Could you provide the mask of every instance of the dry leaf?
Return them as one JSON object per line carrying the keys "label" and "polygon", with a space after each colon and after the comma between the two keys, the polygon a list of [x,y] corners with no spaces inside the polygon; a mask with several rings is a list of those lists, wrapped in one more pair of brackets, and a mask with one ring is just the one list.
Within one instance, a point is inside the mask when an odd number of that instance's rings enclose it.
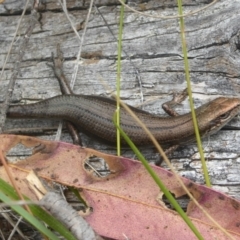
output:
{"label": "dry leaf", "polygon": [[[97,233],[103,236],[119,239],[162,239],[195,239],[194,235],[185,223],[178,215],[175,211],[167,209],[161,201],[161,192],[140,162],[125,158],[105,154],[91,149],[83,148],[73,145],[61,142],[52,142],[24,136],[4,135],[0,135],[0,140],[1,144],[0,148],[6,156],[10,149],[19,144],[24,146],[33,150],[33,154],[26,159],[10,165],[19,187],[23,193],[34,199],[33,192],[29,190],[28,186],[24,179],[28,172],[33,169],[38,175],[47,180],[51,181],[55,181],[68,186],[72,186],[79,189],[81,194],[86,200],[88,204],[93,210],[89,215],[84,217]],[[240,239],[240,214],[239,210],[240,202],[221,193],[201,185],[196,184],[185,178],[181,178],[184,183],[197,200],[220,225],[231,233],[235,239]],[[214,226],[208,219],[191,201],[188,206],[187,214],[191,217],[193,222],[205,239],[229,239],[226,235]],[[186,194],[175,179],[172,173],[159,167],[153,166],[154,169],[170,191],[178,197]],[[108,176],[101,178],[97,177],[92,170],[92,172],[87,171],[84,166],[85,161],[92,157],[103,159],[108,165],[111,172]],[[4,170],[1,166],[0,171],[0,175],[4,180],[8,179]]]}

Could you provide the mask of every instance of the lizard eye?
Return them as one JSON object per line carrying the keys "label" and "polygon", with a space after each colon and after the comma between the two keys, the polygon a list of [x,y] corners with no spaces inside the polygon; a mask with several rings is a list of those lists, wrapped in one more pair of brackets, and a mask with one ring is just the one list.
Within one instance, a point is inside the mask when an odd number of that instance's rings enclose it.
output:
{"label": "lizard eye", "polygon": [[219,116],[220,119],[223,120],[227,120],[229,118],[230,114],[230,112],[226,112],[228,113],[225,113]]}

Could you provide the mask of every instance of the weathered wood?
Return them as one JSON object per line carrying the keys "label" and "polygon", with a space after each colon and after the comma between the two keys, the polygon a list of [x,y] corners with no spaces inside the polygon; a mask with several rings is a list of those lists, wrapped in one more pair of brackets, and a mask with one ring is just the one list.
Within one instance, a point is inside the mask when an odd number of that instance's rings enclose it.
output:
{"label": "weathered wood", "polygon": [[[165,20],[141,16],[126,9],[124,24],[123,49],[128,55],[122,54],[122,71],[121,96],[128,103],[135,106],[141,104],[141,94],[143,94],[144,102],[143,109],[158,114],[162,114],[161,104],[171,98],[171,92],[180,91],[186,87],[178,19]],[[238,96],[240,68],[240,0],[222,1],[217,2],[214,6],[199,13],[185,18],[185,26],[192,85],[196,106],[222,95],[227,96]],[[35,29],[25,53],[18,79],[14,91],[13,101],[27,103],[44,99],[60,94],[60,90],[52,70],[46,63],[51,63],[51,53],[56,51],[56,46],[59,42],[65,58],[64,70],[69,80],[72,74],[80,42],[73,32],[69,23],[57,2],[47,1],[45,10],[41,10],[41,20]],[[115,39],[118,33],[119,5],[118,1],[106,0],[98,0],[95,4],[106,20],[115,37],[113,37],[98,11],[94,8],[91,15],[83,47],[83,51],[74,88],[75,94],[94,94],[107,96],[115,90],[116,76],[117,43]],[[208,162],[212,183],[224,191],[239,198],[240,194],[237,186],[240,182],[240,160],[239,156],[240,135],[239,131],[223,131],[203,141]],[[6,1],[0,7],[0,66],[2,66],[20,15],[23,8],[24,1]],[[203,182],[203,178],[196,146],[192,144],[181,148],[172,155],[172,163],[181,174],[199,182]],[[174,1],[162,1],[151,0],[143,2],[139,1],[130,1],[129,5],[145,13],[157,15],[174,15],[178,12]],[[81,37],[89,5],[89,1],[68,1],[68,8],[70,17]],[[44,120],[7,120],[5,129],[25,127],[56,128],[59,121]],[[21,38],[15,43],[6,67],[4,78],[1,82],[0,101],[4,99],[5,94]],[[114,153],[114,148],[96,142],[92,139],[84,138],[87,146]],[[208,1],[195,1],[187,0],[183,9],[190,11],[206,6]],[[29,15],[25,15],[19,34],[23,35],[28,26]],[[154,149],[143,149],[145,156],[151,160],[155,159]],[[189,108],[186,102],[177,108],[179,113],[188,112]],[[54,132],[47,132],[51,135],[41,134],[45,138],[54,139]],[[134,157],[130,150],[122,150],[123,155]],[[240,122],[237,118],[231,123],[236,126],[240,126]],[[69,136],[64,132],[62,140],[70,141]]]}

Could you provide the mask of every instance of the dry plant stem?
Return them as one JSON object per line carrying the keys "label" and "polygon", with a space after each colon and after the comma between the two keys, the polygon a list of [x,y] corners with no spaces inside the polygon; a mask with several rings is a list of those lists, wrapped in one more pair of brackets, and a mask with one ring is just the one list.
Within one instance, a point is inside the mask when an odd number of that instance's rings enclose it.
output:
{"label": "dry plant stem", "polygon": [[[144,100],[142,88],[142,81],[141,76],[139,70],[134,64],[131,59],[131,58],[128,54],[124,49],[124,46],[122,46],[122,51],[129,60],[131,65],[133,66],[136,76],[136,77],[138,80],[140,91],[141,102],[143,103]],[[116,42],[118,41],[116,37],[111,29],[109,25],[104,17],[101,12],[95,4],[94,6],[95,8],[100,15],[108,29],[111,34]]]}
{"label": "dry plant stem", "polygon": [[90,16],[92,9],[93,4],[93,0],[90,1],[90,4],[88,14],[86,18],[85,24],[82,35],[82,37],[81,39],[79,35],[74,25],[74,24],[69,16],[68,11],[67,13],[66,2],[67,1],[63,0],[63,3],[59,0],[59,2],[61,5],[63,10],[66,15],[66,16],[70,23],[73,30],[80,41],[80,45],[79,50],[76,61],[76,63],[70,85],[70,86],[72,90],[75,83],[76,78],[78,70],[78,65],[80,58],[85,37]]}
{"label": "dry plant stem", "polygon": [[66,94],[64,95],[70,94],[74,94],[73,91],[70,86],[64,74],[62,68],[63,70],[63,60],[64,62],[63,54],[60,49],[60,44],[58,44],[57,47],[57,54],[55,59],[53,55],[52,54],[53,67],[54,73],[59,83],[61,90],[62,94]]}
{"label": "dry plant stem", "polygon": [[189,197],[196,205],[205,215],[211,222],[229,237],[229,239],[235,239],[220,225],[218,223],[213,217],[209,215],[207,211],[200,205],[184,184],[173,167],[172,166],[170,162],[162,148],[152,134],[148,129],[138,118],[124,102],[120,101],[121,104],[135,120],[143,129],[147,134],[153,143],[156,148],[159,152],[168,166],[171,170],[174,175],[174,176],[180,184],[181,186]]}
{"label": "dry plant stem", "polygon": [[[165,150],[164,152],[166,156],[170,156],[172,152],[173,153],[180,145],[174,145],[166,149]],[[158,154],[157,159],[155,163],[156,166],[161,166],[161,165],[163,161],[163,160],[162,156]]]}
{"label": "dry plant stem", "polygon": [[73,89],[73,87],[75,83],[77,75],[79,64],[78,65],[81,55],[82,51],[82,47],[84,43],[85,37],[87,30],[88,24],[92,10],[93,4],[93,0],[91,0],[90,3],[89,9],[88,12],[86,19],[85,24],[83,31],[81,40],[78,53],[77,56],[77,58],[75,66],[74,71],[70,84],[71,89]]}
{"label": "dry plant stem", "polygon": [[117,0],[128,9],[133,12],[138,13],[140,15],[147,17],[155,18],[160,19],[174,19],[184,17],[190,16],[206,9],[215,4],[218,0],[215,0],[206,6],[195,11],[190,11],[189,13],[181,15],[168,16],[156,15],[146,14],[136,10],[130,7],[121,0]]}
{"label": "dry plant stem", "polygon": [[[9,215],[10,214],[5,213],[1,207],[7,207],[10,205],[6,204],[2,205],[2,203],[0,209],[1,217],[2,215],[4,219],[5,218],[8,223],[14,228],[18,225],[14,222],[13,221]],[[17,227],[16,230],[20,236],[24,239],[25,239],[25,237],[21,230]],[[3,237],[2,239],[4,239]]]}
{"label": "dry plant stem", "polygon": [[[0,109],[0,117],[1,115],[0,122],[0,133],[2,133],[4,124],[6,120],[6,115],[8,108],[10,100],[11,99],[15,83],[20,67],[21,62],[30,37],[32,33],[36,23],[38,22],[38,17],[37,8],[33,8],[31,12],[31,18],[30,25],[27,30],[23,38],[22,42],[23,43],[19,45],[19,52],[16,57],[13,73],[9,82],[8,89],[5,100],[3,104]],[[29,1],[27,1],[25,8],[22,14],[22,16],[25,14],[26,8]],[[14,37],[13,40],[14,41],[18,30],[19,26],[18,26]],[[8,54],[10,54],[10,53],[12,46],[11,44],[11,47]],[[3,74],[4,68],[2,71],[2,76]],[[34,7],[36,7],[36,4],[34,4]]]}
{"label": "dry plant stem", "polygon": [[18,229],[18,225],[19,225],[23,218],[21,217],[20,217],[17,222],[14,226],[14,228],[13,228],[11,233],[8,238],[8,240],[11,240],[12,238],[12,237],[17,230]]}
{"label": "dry plant stem", "polygon": [[[89,9],[88,14],[86,19],[84,28],[82,36],[82,38],[81,39],[70,17],[69,16],[66,5],[67,5],[66,1],[64,0],[63,1],[63,3],[59,0],[60,5],[61,5],[64,12],[71,25],[71,26],[77,37],[80,41],[80,45],[75,66],[74,71],[70,85],[69,90],[71,92],[74,86],[78,70],[78,63],[80,59],[83,44],[87,28],[88,23],[90,16],[93,4],[93,0],[91,0]],[[70,126],[67,122],[67,127],[73,139],[73,143],[76,144],[78,144],[82,146],[82,142],[78,134],[76,134],[75,128],[74,126]],[[58,129],[55,139],[55,140],[59,140],[61,135],[62,129],[62,123],[60,123]]]}
{"label": "dry plant stem", "polygon": [[3,234],[0,228],[0,237],[1,239],[5,239]]}
{"label": "dry plant stem", "polygon": [[59,195],[53,192],[48,192],[40,201],[40,202],[51,214],[65,225],[77,239],[84,239],[99,240],[103,240],[100,236],[96,234],[87,222],[79,215],[77,211],[76,211]]}
{"label": "dry plant stem", "polygon": [[[18,195],[21,200],[24,201],[23,195],[21,193],[18,188],[14,178],[9,168],[4,156],[2,151],[0,151],[0,159],[3,165],[11,183]],[[31,214],[32,214],[30,208],[29,209],[28,205],[24,205],[25,209]]]}
{"label": "dry plant stem", "polygon": [[1,80],[3,77],[4,72],[6,64],[8,60],[13,44],[16,38],[16,36],[18,32],[22,19],[25,14],[29,0],[26,3],[20,19],[17,26],[15,33],[9,48],[6,58],[4,62],[0,77]]}

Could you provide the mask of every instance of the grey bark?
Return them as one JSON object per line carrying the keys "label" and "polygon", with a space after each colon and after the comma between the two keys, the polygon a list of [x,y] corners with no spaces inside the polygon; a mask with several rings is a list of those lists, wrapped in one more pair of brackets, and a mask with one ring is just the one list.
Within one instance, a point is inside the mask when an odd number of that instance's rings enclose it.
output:
{"label": "grey bark", "polygon": [[[156,114],[164,114],[160,105],[171,98],[171,93],[183,90],[186,86],[178,19],[165,20],[145,17],[126,9],[124,24],[123,49],[128,55],[122,54],[122,67],[121,98],[131,105],[138,106],[142,104],[141,100],[143,95],[143,109]],[[196,107],[219,96],[238,96],[239,89],[240,63],[240,0],[223,0],[217,2],[214,6],[199,13],[185,18],[185,26],[192,85]],[[59,42],[65,58],[64,69],[66,75],[70,80],[72,74],[79,45],[79,41],[73,32],[67,19],[56,1],[46,1],[46,9],[41,9],[41,18],[32,35],[24,55],[17,81],[14,89],[13,102],[29,103],[61,94],[60,89],[51,68],[46,64],[51,62],[51,53],[56,51],[56,46]],[[120,6],[117,1],[105,0],[95,2],[96,6],[104,17],[108,25],[103,20],[96,8],[93,9],[83,47],[83,51],[74,88],[75,94],[92,94],[108,96],[115,91],[116,75],[117,43],[115,39],[118,33],[118,23]],[[240,168],[240,131],[220,131],[220,132],[203,141],[212,183],[219,189],[239,198]],[[24,1],[13,1],[5,1],[0,7],[0,66],[2,67],[4,59],[18,20],[24,5]],[[179,173],[198,182],[203,182],[202,172],[195,143],[187,146],[183,146],[172,154],[172,163]],[[159,15],[174,15],[178,12],[174,1],[147,1],[130,1],[129,5],[145,13]],[[81,37],[90,1],[68,1],[69,14]],[[18,46],[18,42],[28,26],[30,17],[26,14],[19,33],[20,37],[15,43],[5,70],[4,79],[1,80],[0,101],[4,100],[5,94],[15,61]],[[56,129],[59,121],[45,120],[9,120],[5,123],[5,130],[10,129],[36,127],[40,129]],[[84,142],[86,146],[112,153],[116,152],[114,148],[95,141],[91,138],[84,137]],[[191,11],[205,6],[209,1],[189,1],[184,1],[184,10]],[[156,157],[155,151],[151,148],[142,148],[144,154],[150,161],[154,161]],[[46,139],[54,139],[55,131],[48,131],[43,132],[39,130],[37,134]],[[180,114],[189,111],[188,101],[176,108]],[[129,149],[124,149],[121,153],[125,156],[135,157]],[[70,141],[68,134],[64,132],[62,136],[62,141]],[[240,121],[236,117],[231,124],[235,126],[240,126]],[[21,152],[11,153],[20,156]],[[110,28],[115,37],[113,37],[108,27]]]}

